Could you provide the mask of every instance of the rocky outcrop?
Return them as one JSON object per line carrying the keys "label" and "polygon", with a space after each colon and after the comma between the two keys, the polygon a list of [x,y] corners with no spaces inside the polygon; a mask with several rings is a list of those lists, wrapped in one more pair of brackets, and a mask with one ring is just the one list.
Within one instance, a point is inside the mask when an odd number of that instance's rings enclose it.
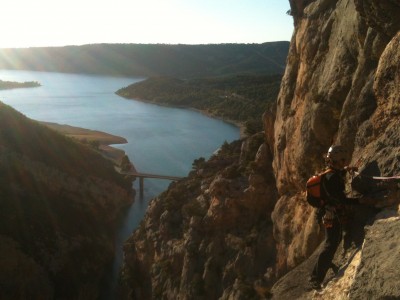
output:
{"label": "rocky outcrop", "polygon": [[272,228],[269,216],[275,204],[276,192],[269,149],[265,145],[257,151],[262,141],[262,133],[250,138],[243,144],[239,141],[232,144],[224,144],[218,153],[206,162],[200,159],[195,161],[193,165],[194,169],[186,179],[170,186],[168,190],[151,202],[143,222],[124,247],[125,261],[122,277],[125,284],[122,298],[139,299],[230,299],[237,297],[252,298],[265,293],[267,286],[263,275],[271,276],[269,268],[273,267],[275,259],[275,247],[272,234]]}
{"label": "rocky outcrop", "polygon": [[319,292],[307,290],[308,282],[308,277],[304,275],[309,273],[318,257],[319,248],[305,261],[277,281],[271,291],[272,299],[322,299],[326,300],[347,299],[400,299],[400,293],[397,280],[399,274],[399,255],[397,247],[400,237],[398,233],[400,229],[400,218],[398,212],[392,209],[383,211],[376,215],[369,226],[365,227],[365,238],[362,247],[344,253],[339,251],[335,258],[336,262],[341,260],[341,268],[336,276],[331,272],[327,274],[326,286]]}

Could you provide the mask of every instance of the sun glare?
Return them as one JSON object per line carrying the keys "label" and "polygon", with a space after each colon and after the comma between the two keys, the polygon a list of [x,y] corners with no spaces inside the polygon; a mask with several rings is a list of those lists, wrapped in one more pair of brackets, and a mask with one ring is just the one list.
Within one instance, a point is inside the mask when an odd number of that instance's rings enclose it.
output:
{"label": "sun glare", "polygon": [[[255,0],[249,0],[244,6],[242,1],[235,0],[231,1],[222,0],[217,2],[205,0],[201,2],[190,0],[129,0],[100,1],[88,0],[62,0],[58,1],[42,0],[33,1],[27,0],[8,0],[2,7],[2,18],[0,18],[0,25],[3,29],[0,44],[0,48],[13,47],[78,45],[84,44],[97,43],[184,43],[192,44],[205,43],[242,42],[266,42],[270,33],[282,33],[277,28],[284,28],[279,26],[272,30],[265,23],[271,10],[266,8],[274,7],[285,1],[279,0],[271,0],[266,5],[265,1]],[[282,40],[289,40],[292,29],[292,20],[285,15],[285,7],[281,7],[278,16],[286,17],[287,27]],[[262,9],[256,10],[262,3]],[[274,21],[279,22],[276,17]]]}

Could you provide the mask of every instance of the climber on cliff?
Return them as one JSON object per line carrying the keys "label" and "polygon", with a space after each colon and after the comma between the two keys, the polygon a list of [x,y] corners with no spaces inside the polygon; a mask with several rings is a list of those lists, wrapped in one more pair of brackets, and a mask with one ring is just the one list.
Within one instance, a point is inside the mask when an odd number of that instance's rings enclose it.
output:
{"label": "climber on cliff", "polygon": [[345,206],[349,205],[364,204],[370,201],[366,198],[348,198],[345,194],[345,176],[347,171],[351,172],[356,170],[356,168],[346,166],[348,159],[348,155],[346,149],[340,145],[334,145],[329,148],[326,159],[328,171],[323,178],[322,191],[324,201],[324,205],[320,210],[322,213],[322,222],[325,228],[325,240],[322,250],[312,271],[310,281],[310,289],[321,289],[321,285],[329,268],[332,268],[336,273],[338,268],[332,263],[333,258],[342,238],[343,223],[346,216]]}

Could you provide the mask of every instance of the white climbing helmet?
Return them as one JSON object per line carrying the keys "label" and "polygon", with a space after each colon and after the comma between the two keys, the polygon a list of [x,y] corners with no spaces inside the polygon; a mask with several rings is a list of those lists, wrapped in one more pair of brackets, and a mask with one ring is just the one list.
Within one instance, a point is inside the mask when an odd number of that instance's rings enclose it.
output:
{"label": "white climbing helmet", "polygon": [[347,161],[348,157],[348,155],[347,151],[343,146],[339,145],[332,145],[329,149],[326,157],[329,161],[334,162],[338,162],[343,160]]}

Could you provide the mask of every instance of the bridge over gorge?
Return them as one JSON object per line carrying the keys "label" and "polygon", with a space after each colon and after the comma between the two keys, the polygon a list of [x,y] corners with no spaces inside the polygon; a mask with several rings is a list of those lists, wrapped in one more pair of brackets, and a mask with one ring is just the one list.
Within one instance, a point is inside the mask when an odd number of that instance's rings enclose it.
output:
{"label": "bridge over gorge", "polygon": [[155,174],[138,172],[135,168],[131,168],[131,170],[127,171],[122,171],[120,167],[115,167],[116,171],[121,174],[126,175],[137,177],[139,178],[140,196],[143,196],[144,184],[144,178],[149,178],[162,179],[174,181],[178,181],[182,179],[184,177],[181,177],[166,175]]}

